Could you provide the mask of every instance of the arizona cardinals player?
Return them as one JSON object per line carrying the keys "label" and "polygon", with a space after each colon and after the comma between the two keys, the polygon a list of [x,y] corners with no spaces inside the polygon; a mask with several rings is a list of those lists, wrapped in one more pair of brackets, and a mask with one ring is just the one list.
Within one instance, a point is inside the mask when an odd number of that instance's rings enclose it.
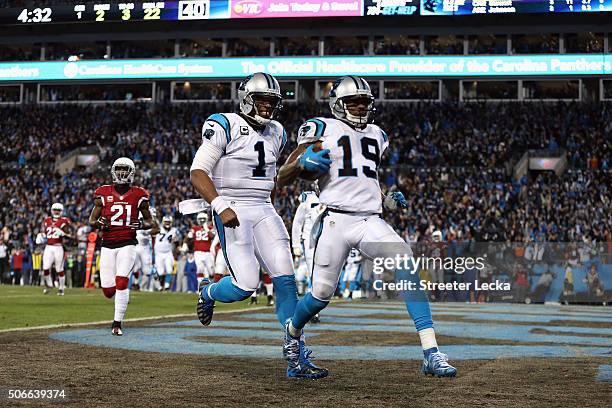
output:
{"label": "arizona cardinals player", "polygon": [[197,224],[192,226],[186,237],[185,242],[189,244],[193,242],[193,248],[195,260],[197,268],[197,278],[198,284],[205,278],[209,278],[213,276],[215,267],[215,263],[211,245],[215,235],[213,225],[209,221],[208,213],[200,212],[197,216]]}
{"label": "arizona cardinals player", "polygon": [[[101,230],[102,241],[100,259],[100,272],[101,284],[104,295],[108,298],[115,296],[115,312],[111,330],[111,334],[119,336],[123,335],[121,325],[129,300],[128,281],[136,260],[136,231],[140,229],[151,229],[154,225],[149,208],[149,194],[144,188],[132,186],[135,173],[135,166],[132,160],[123,156],[114,162],[111,168],[113,184],[100,186],[94,191],[94,206],[89,218],[89,224]],[[139,219],[139,213],[142,213],[142,220]]]}
{"label": "arizona cardinals player", "polygon": [[63,216],[63,205],[60,203],[54,203],[51,207],[51,216],[46,218],[43,223],[43,232],[46,238],[46,245],[43,253],[42,264],[45,287],[43,293],[48,294],[53,286],[50,273],[51,266],[54,266],[59,279],[59,284],[58,295],[63,297],[65,288],[64,257],[63,237],[72,238],[71,231],[71,223],[69,219]]}

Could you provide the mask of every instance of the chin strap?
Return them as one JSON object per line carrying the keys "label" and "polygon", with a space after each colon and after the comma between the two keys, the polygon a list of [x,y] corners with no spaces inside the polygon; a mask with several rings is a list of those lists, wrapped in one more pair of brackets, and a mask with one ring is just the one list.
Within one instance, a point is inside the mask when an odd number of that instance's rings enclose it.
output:
{"label": "chin strap", "polygon": [[[263,130],[268,123],[263,124],[259,122],[253,117],[248,115],[241,112],[240,115],[251,125],[256,129],[259,130]],[[264,118],[260,118],[264,120],[266,120]],[[267,121],[269,122],[271,119]],[[258,116],[260,115],[255,115]]]}

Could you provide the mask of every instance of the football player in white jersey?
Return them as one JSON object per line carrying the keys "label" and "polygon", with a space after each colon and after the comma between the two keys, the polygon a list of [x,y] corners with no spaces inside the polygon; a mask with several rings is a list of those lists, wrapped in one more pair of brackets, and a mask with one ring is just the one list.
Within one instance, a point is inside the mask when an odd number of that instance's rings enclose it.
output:
{"label": "football player in white jersey", "polygon": [[132,290],[150,290],[153,280],[151,279],[152,265],[152,239],[159,231],[159,227],[156,220],[156,212],[154,208],[150,208],[151,216],[154,224],[153,228],[145,230],[136,230],[136,238],[138,242],[135,247],[136,255],[136,261],[134,267]]}
{"label": "football player in white jersey", "polygon": [[317,209],[319,203],[319,199],[314,191],[305,191],[300,196],[300,204],[296,211],[292,225],[292,239],[293,253],[295,257],[299,258],[303,257],[306,264],[306,268],[297,268],[296,279],[298,287],[298,293],[303,294],[312,269],[312,258],[314,249],[311,244],[310,236],[313,223],[318,214]]}
{"label": "football player in white jersey", "polygon": [[347,298],[357,299],[361,298],[361,292],[362,258],[360,251],[358,249],[353,248],[350,252],[345,264],[343,278],[343,282],[345,285],[345,289],[343,293],[343,297],[349,299]]}
{"label": "football player in white jersey", "polygon": [[[330,91],[329,104],[334,118],[317,118],[309,120],[300,127],[298,134],[298,146],[278,172],[278,185],[287,185],[300,176],[319,173],[318,182],[321,206],[326,208],[313,226],[314,235],[314,265],[312,273],[312,291],[301,299],[287,328],[286,336],[299,336],[303,327],[314,315],[327,306],[335,292],[342,266],[352,248],[357,248],[367,258],[394,258],[398,255],[412,257],[410,246],[381,218],[383,203],[388,210],[395,210],[398,205],[405,206],[407,202],[401,192],[392,192],[383,198],[378,180],[378,170],[382,155],[388,145],[388,137],[384,131],[371,122],[374,111],[374,99],[369,86],[364,79],[352,75],[335,80]],[[448,356],[438,351],[429,304],[426,296],[421,290],[403,292],[408,310],[414,322],[422,344],[424,355],[422,370],[425,374],[440,376],[454,376],[457,370],[448,363]],[[410,280],[418,284],[419,275],[405,269],[396,269],[396,279]]]}
{"label": "football player in white jersey", "polygon": [[[195,156],[191,168],[191,180],[195,189],[212,207],[215,224],[230,275],[213,284],[203,279],[197,307],[198,318],[205,327],[211,323],[215,301],[230,303],[247,299],[257,288],[260,279],[259,268],[263,267],[271,277],[276,295],[276,311],[279,320],[284,326],[294,313],[297,302],[297,293],[288,234],[283,222],[273,206],[271,195],[275,187],[276,165],[287,139],[284,127],[273,119],[281,107],[282,99],[280,86],[275,78],[265,73],[255,73],[243,80],[238,89],[240,113],[213,114],[205,122],[202,133],[202,143]],[[287,376],[298,378],[321,378],[327,376],[327,370],[318,367],[311,362],[302,336],[285,338],[283,353],[288,363]]]}
{"label": "football player in white jersey", "polygon": [[158,275],[160,284],[160,290],[163,291],[168,289],[170,284],[167,280],[167,276],[172,275],[175,260],[174,255],[175,247],[179,240],[179,232],[173,225],[173,220],[172,216],[164,216],[162,219],[162,224],[159,233],[156,235],[154,248],[155,254],[155,263],[156,271]]}

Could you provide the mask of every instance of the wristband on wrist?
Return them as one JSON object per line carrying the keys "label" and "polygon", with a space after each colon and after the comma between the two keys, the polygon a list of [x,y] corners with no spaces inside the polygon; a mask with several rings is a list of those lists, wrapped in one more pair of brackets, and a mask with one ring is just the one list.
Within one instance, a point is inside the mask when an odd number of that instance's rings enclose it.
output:
{"label": "wristband on wrist", "polygon": [[225,210],[229,208],[229,206],[225,200],[220,196],[217,196],[210,204],[213,210],[216,214],[220,214]]}

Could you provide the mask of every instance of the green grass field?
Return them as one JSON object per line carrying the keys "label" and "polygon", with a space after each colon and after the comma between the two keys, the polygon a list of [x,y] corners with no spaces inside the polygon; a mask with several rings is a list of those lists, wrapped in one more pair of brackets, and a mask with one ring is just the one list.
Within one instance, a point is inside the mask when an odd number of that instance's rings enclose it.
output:
{"label": "green grass field", "polygon": [[[114,310],[114,300],[105,298],[100,289],[67,289],[65,297],[56,296],[56,288],[49,295],[43,295],[42,287],[24,286],[24,287],[0,285],[0,330],[37,326],[106,321],[112,321]],[[130,303],[127,310],[126,319],[181,314],[192,314],[195,320],[196,295],[184,293],[130,292]],[[231,304],[217,303],[216,311],[233,310],[247,308],[248,300]]]}

